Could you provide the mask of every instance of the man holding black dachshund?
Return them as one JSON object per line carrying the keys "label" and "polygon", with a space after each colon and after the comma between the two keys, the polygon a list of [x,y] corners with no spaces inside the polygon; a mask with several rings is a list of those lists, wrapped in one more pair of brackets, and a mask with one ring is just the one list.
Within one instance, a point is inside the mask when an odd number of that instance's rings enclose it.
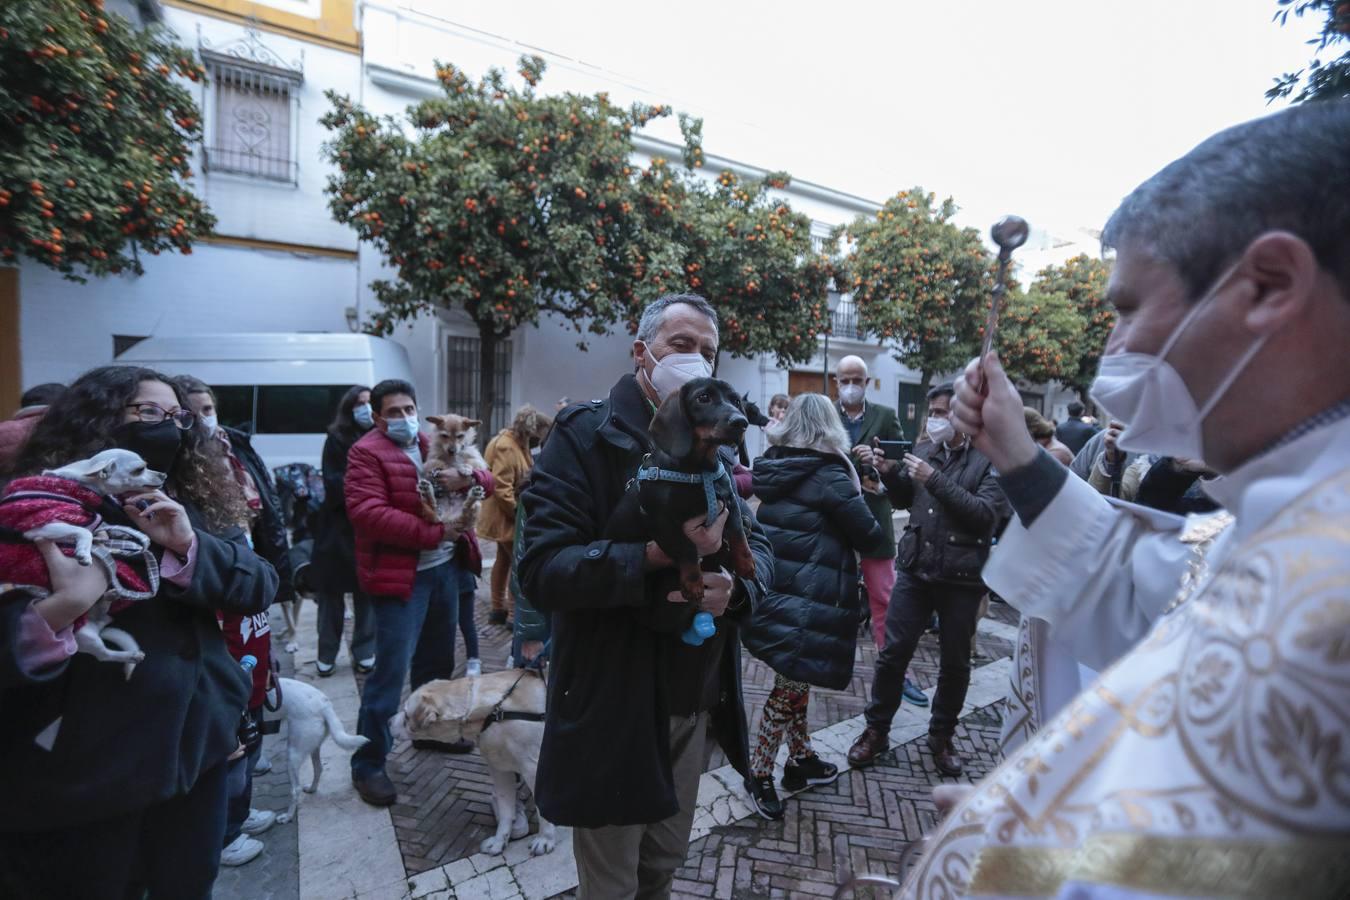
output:
{"label": "man holding black dachshund", "polygon": [[928,392],[927,441],[921,443],[899,463],[865,447],[857,449],[865,464],[876,465],[894,506],[910,509],[910,519],[899,545],[897,582],[886,615],[884,646],[877,659],[870,703],[865,711],[866,727],[847,755],[854,767],[867,765],[888,748],[891,721],[901,705],[904,676],[925,627],[935,611],[939,620],[940,671],[927,740],[940,773],[958,777],[963,763],[951,741],[970,682],[970,653],[984,588],[980,576],[997,525],[1007,514],[1007,504],[988,459],[953,429],[949,418],[954,386],[945,383]]}
{"label": "man holding black dachshund", "polygon": [[[710,375],[718,344],[717,314],[704,298],[687,294],[662,296],[644,310],[633,347],[636,372],[621,377],[606,400],[572,405],[559,414],[522,498],[525,507],[524,550],[519,569],[523,591],[538,609],[553,615],[550,697],[535,789],[541,813],[555,823],[573,826],[581,898],[669,897],[674,872],[685,860],[699,781],[715,738],[738,771],[748,773],[747,729],[740,687],[739,643],[733,621],[747,613],[759,599],[760,587],[722,571],[704,574],[704,609],[718,618],[716,634],[697,647],[682,643],[679,633],[654,628],[656,605],[682,601],[670,559],[652,542],[608,540],[605,528],[652,444],[649,428],[660,403],[690,380]],[[701,515],[684,523],[684,531],[704,558],[721,550],[727,509],[708,526]],[[759,583],[772,582],[772,548],[756,524],[748,535]]]}

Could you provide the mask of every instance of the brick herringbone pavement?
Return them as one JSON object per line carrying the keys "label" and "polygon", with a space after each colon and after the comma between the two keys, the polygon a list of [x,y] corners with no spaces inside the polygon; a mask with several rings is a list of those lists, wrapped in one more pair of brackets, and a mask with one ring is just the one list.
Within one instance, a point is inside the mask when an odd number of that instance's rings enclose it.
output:
{"label": "brick herringbone pavement", "polygon": [[[386,770],[398,789],[399,801],[391,810],[393,825],[409,876],[476,853],[481,841],[495,832],[495,820],[492,808],[492,783],[486,767],[477,752],[461,756],[414,749],[410,742],[398,742],[388,760]],[[510,650],[511,633],[506,627],[489,625],[490,600],[486,577],[482,578],[475,606],[475,619],[480,645],[480,657],[485,672],[503,669]],[[456,677],[462,675],[465,661],[462,635],[457,634]]]}
{"label": "brick herringbone pavement", "polygon": [[[691,843],[686,864],[676,874],[675,895],[685,897],[748,897],[829,896],[849,874],[874,874],[897,878],[905,846],[932,828],[936,813],[931,797],[932,786],[939,781],[925,739],[914,740],[883,755],[869,769],[846,772],[835,784],[816,788],[786,801],[784,819],[776,823],[753,819],[713,830],[708,836]],[[977,780],[996,765],[999,717],[990,707],[970,713],[958,727],[954,740],[965,758],[966,778]]]}
{"label": "brick herringbone pavement", "polygon": [[[788,893],[828,893],[840,873],[852,871],[894,875],[903,846],[932,824],[931,786],[939,780],[922,739],[892,750],[865,773],[847,773],[834,785],[822,787],[789,801],[783,822],[751,821],[720,829],[691,845],[688,863],[679,873],[678,891],[693,896],[784,896]],[[408,875],[416,874],[473,854],[494,829],[490,779],[478,753],[462,756],[416,750],[406,741],[395,745],[387,771],[398,788],[400,801],[390,812]],[[813,731],[861,713],[866,703],[876,653],[867,630],[858,645],[854,676],[847,691],[812,690],[808,724]],[[980,710],[964,719],[955,738],[966,759],[968,777],[978,778],[996,761],[997,714]],[[475,614],[485,672],[503,668],[509,651],[509,630],[487,624],[489,603],[485,578],[479,588]],[[772,669],[743,653],[743,688],[752,737],[773,681]],[[925,689],[935,683],[938,663],[936,636],[923,637],[910,670],[910,678]],[[1012,654],[1010,643],[981,634],[977,637],[977,664]],[[990,617],[1015,623],[1015,615],[1005,606],[993,603]],[[457,649],[457,675],[464,667],[462,638]],[[709,765],[713,769],[726,763],[719,750]]]}

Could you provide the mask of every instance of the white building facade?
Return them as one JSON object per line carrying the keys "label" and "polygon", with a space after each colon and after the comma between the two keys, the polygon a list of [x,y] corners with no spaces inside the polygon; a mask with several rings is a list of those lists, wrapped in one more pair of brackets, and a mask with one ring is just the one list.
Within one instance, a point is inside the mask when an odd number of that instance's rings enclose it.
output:
{"label": "white building facade", "polygon": [[[192,256],[164,255],[144,260],[145,275],[109,277],[77,285],[38,265],[25,264],[18,273],[18,347],[22,384],[69,380],[88,368],[114,361],[117,354],[143,337],[229,332],[346,332],[357,328],[378,305],[368,284],[389,274],[380,255],[331,218],[323,191],[331,170],[319,151],[328,134],[317,121],[329,109],[324,90],[345,93],[377,114],[400,115],[408,104],[438,92],[433,63],[445,60],[477,77],[492,65],[512,73],[522,53],[541,53],[549,64],[545,85],[549,91],[608,92],[618,101],[662,102],[598,69],[438,18],[389,0],[163,0],[163,22],[200,55],[213,76],[200,94],[207,137],[194,167],[194,188],[218,218],[216,236],[195,246]],[[604,397],[615,380],[632,367],[627,333],[588,339],[588,351],[578,350],[575,333],[552,320],[515,331],[500,358],[498,418],[527,401],[548,412],[562,395],[577,400]],[[393,337],[406,347],[424,409],[477,411],[477,330],[463,313],[442,312],[399,327]],[[829,343],[829,366],[848,353],[860,354],[872,366],[868,400],[897,407],[911,434],[924,402],[915,396],[919,377],[875,344],[858,338],[846,300]],[[751,399],[766,402],[772,394],[821,389],[824,357],[791,373],[769,358],[723,360],[719,373]],[[782,195],[793,207],[811,217],[817,239],[835,225],[878,209],[876,202],[796,180]],[[679,159],[678,133],[671,122],[659,122],[637,139],[639,165],[656,155]],[[707,153],[704,170],[714,175],[725,167],[754,178],[774,167],[735,162],[735,148],[725,148],[728,157]],[[1063,404],[1048,398],[1045,409],[1059,413]]]}

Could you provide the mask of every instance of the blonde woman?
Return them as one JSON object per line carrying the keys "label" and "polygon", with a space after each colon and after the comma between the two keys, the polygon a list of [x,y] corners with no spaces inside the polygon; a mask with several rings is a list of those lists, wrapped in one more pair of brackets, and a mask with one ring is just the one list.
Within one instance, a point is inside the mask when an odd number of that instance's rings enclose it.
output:
{"label": "blonde woman", "polygon": [[533,464],[530,448],[541,442],[552,423],[550,418],[527,404],[518,409],[510,428],[503,429],[487,444],[485,458],[494,478],[494,493],[485,500],[478,520],[477,531],[480,538],[496,542],[497,550],[490,577],[492,608],[489,620],[491,624],[505,624],[512,610],[509,585],[513,548],[518,486],[522,485]]}
{"label": "blonde woman", "polygon": [[765,705],[757,740],[752,749],[751,774],[746,785],[761,817],[779,819],[784,810],[773,785],[772,770],[779,746],[786,736],[789,754],[781,784],[790,791],[834,781],[839,771],[813,753],[808,736],[807,711],[810,685],[838,689],[846,686],[851,679],[860,615],[857,552],[873,549],[884,539],[879,525],[863,499],[858,476],[849,457],[850,442],[834,403],[822,394],[802,394],[790,401],[782,418],[767,429],[770,450],[754,464],[754,493],[762,502],[756,515],[774,548],[774,582],[742,634],[745,647],[776,671],[774,688]]}

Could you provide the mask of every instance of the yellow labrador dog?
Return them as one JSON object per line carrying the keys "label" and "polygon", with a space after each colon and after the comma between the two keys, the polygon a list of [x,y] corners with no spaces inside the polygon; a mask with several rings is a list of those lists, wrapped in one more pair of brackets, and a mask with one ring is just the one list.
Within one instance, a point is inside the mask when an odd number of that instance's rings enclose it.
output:
{"label": "yellow labrador dog", "polygon": [[[517,775],[534,792],[537,765],[543,735],[546,686],[542,676],[532,670],[513,669],[474,677],[428,682],[408,697],[399,713],[389,723],[395,737],[452,742],[463,738],[476,743],[493,779],[496,833],[482,842],[480,851],[492,855],[502,854],[508,841],[528,835],[528,821],[517,793]],[[531,856],[552,852],[556,844],[556,826],[539,816],[539,832],[530,844]]]}

